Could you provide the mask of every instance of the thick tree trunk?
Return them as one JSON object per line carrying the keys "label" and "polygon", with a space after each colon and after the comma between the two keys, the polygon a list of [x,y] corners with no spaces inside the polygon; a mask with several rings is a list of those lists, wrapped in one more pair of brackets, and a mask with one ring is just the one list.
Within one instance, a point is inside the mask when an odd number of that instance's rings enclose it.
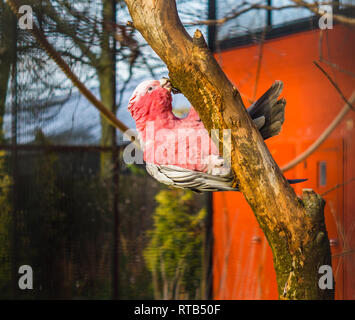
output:
{"label": "thick tree trunk", "polygon": [[13,14],[10,9],[6,4],[1,2],[0,4],[2,13],[0,20],[1,31],[0,38],[0,143],[3,143],[4,136],[3,129],[3,119],[5,112],[5,107],[8,85],[10,77],[10,70],[12,62],[13,62],[15,34],[16,22],[16,18]]}
{"label": "thick tree trunk", "polygon": [[[102,72],[100,70],[99,77],[99,86],[101,100],[105,106],[107,106],[114,114],[117,110],[113,110],[114,100],[112,96],[112,81],[113,77],[111,74],[112,69],[110,69],[105,66]],[[101,115],[101,138],[100,145],[106,147],[111,147],[115,145],[115,141],[114,141],[116,129]],[[112,174],[113,168],[114,166],[111,152],[102,152],[100,155],[100,173],[103,178],[109,178]],[[109,62],[108,65],[112,65]]]}
{"label": "thick tree trunk", "polygon": [[[102,0],[103,26],[103,30],[101,38],[101,54],[98,62],[97,71],[100,85],[99,86],[101,100],[106,107],[109,108],[112,113],[116,114],[116,108],[114,92],[116,92],[115,87],[116,83],[115,78],[114,51],[112,47],[112,32],[108,31],[113,27],[109,25],[114,21],[113,12],[114,14],[114,4],[112,0]],[[116,129],[101,115],[101,146],[114,146],[116,137]],[[109,152],[102,152],[100,158],[100,170],[102,178],[111,177],[114,166],[112,154]]]}
{"label": "thick tree trunk", "polygon": [[296,196],[294,191],[283,176],[281,171],[273,159],[261,136],[247,113],[240,95],[227,78],[208,49],[201,32],[197,30],[193,38],[189,36],[179,20],[174,0],[126,0],[134,25],[153,49],[167,65],[171,81],[189,100],[198,112],[207,129],[231,129],[232,135],[231,153],[233,170],[241,190],[252,209],[272,249],[280,299],[330,299],[334,297],[334,290],[321,290],[318,285],[319,276],[318,272],[320,265],[331,265],[331,257],[328,237],[324,222],[324,201],[311,190],[303,191],[302,200]]}

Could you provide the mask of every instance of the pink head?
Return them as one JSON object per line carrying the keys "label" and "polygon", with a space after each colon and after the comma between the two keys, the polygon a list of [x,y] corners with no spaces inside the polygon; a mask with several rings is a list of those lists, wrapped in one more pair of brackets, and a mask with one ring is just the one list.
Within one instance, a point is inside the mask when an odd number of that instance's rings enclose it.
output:
{"label": "pink head", "polygon": [[143,126],[146,121],[154,121],[160,115],[164,114],[168,111],[172,111],[172,106],[171,85],[168,79],[164,78],[160,80],[147,80],[140,83],[134,91],[129,101],[128,108],[130,112],[136,123],[138,129]]}

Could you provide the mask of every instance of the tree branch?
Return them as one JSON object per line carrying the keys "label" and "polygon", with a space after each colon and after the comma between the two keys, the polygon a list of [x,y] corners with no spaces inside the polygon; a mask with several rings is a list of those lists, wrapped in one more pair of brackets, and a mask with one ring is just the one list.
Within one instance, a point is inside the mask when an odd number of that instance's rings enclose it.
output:
{"label": "tree branch", "polygon": [[334,119],[318,138],[318,139],[303,152],[280,169],[284,172],[294,168],[298,164],[303,161],[319,148],[319,146],[323,143],[339,124],[344,118],[350,109],[350,107],[355,101],[355,92],[354,90],[351,96],[342,109]]}
{"label": "tree branch", "polygon": [[[92,93],[79,79],[72,71],[68,65],[61,56],[48,41],[45,36],[34,22],[32,27],[31,32],[44,50],[46,51],[49,56],[72,82],[75,87],[85,96],[87,100],[95,106],[101,114],[111,125],[120,130],[125,134],[131,139],[129,135],[130,131],[125,124],[120,121],[115,115],[98,99]],[[11,9],[16,16],[19,17],[18,5],[15,0],[7,0],[8,3]],[[134,139],[134,142],[138,148],[140,147]]]}
{"label": "tree branch", "polygon": [[327,78],[331,83],[339,94],[344,102],[347,104],[352,111],[355,111],[355,109],[354,108],[346,98],[345,96],[337,84],[325,70],[315,61],[314,62],[314,63],[321,71]]}
{"label": "tree branch", "polygon": [[[319,5],[334,5],[334,2],[330,1],[321,2],[317,3],[307,3],[303,1],[294,0],[295,4],[290,4],[279,6],[266,5],[262,3],[250,3],[246,1],[240,4],[236,8],[232,10],[222,18],[211,20],[201,20],[189,22],[184,22],[184,25],[222,25],[231,20],[235,19],[252,10],[280,11],[287,9],[305,8],[316,14],[321,15],[319,11]],[[355,19],[350,18],[339,14],[335,14],[335,19],[342,23],[353,25],[355,24]],[[351,4],[340,4],[343,6],[348,8],[352,8],[355,6]]]}
{"label": "tree branch", "polygon": [[[310,4],[302,0],[290,0],[293,2],[299,6],[299,7],[303,7],[308,9],[312,12],[320,16],[324,15],[323,14],[322,11],[319,10],[319,5],[321,5],[316,3],[314,4]],[[333,12],[332,16],[334,19],[335,20],[343,24],[345,24],[354,27],[355,25],[355,19],[353,18],[338,14],[334,13]],[[330,4],[334,5],[334,3],[332,3]],[[351,4],[350,7],[353,7]]]}
{"label": "tree branch", "polygon": [[207,130],[216,129],[231,129],[232,137],[232,144],[223,146],[231,151],[232,168],[241,190],[253,211],[272,248],[280,298],[287,299],[311,299],[332,298],[334,292],[330,290],[319,290],[318,285],[318,265],[331,264],[330,247],[324,223],[323,200],[311,190],[303,193],[304,200],[300,201],[272,157],[256,127],[247,113],[238,90],[232,85],[208,49],[201,33],[198,29],[192,39],[184,29],[179,18],[174,0],[125,0],[133,20],[134,26],[143,36],[153,49],[166,64],[169,70],[169,75],[174,87],[178,88],[189,100],[198,112]]}
{"label": "tree branch", "polygon": [[50,2],[51,1],[46,1],[46,13],[56,24],[56,26],[57,32],[61,33],[70,37],[77,46],[78,46],[82,53],[88,57],[92,65],[97,65],[98,61],[98,59],[95,53],[91,51],[89,46],[87,46],[85,42],[76,35],[76,30],[72,28],[70,24],[66,21],[62,20],[61,16],[57,13],[55,9]]}

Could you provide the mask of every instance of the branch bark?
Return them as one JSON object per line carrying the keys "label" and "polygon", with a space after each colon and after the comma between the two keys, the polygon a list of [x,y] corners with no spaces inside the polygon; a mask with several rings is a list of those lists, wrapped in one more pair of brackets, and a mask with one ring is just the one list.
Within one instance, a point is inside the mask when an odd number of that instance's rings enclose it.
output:
{"label": "branch bark", "polygon": [[174,0],[125,0],[136,28],[168,67],[171,81],[189,100],[198,112],[207,129],[232,129],[232,145],[223,147],[231,148],[232,168],[241,190],[252,209],[272,249],[278,285],[279,297],[283,299],[330,299],[334,297],[334,290],[321,290],[318,285],[318,270],[321,265],[331,265],[331,257],[328,237],[324,222],[324,202],[320,196],[309,190],[303,191],[302,200],[297,197],[294,191],[283,176],[281,171],[273,159],[260,134],[247,113],[238,90],[232,85],[210,52],[200,31],[196,31],[194,37],[190,37],[180,22]]}

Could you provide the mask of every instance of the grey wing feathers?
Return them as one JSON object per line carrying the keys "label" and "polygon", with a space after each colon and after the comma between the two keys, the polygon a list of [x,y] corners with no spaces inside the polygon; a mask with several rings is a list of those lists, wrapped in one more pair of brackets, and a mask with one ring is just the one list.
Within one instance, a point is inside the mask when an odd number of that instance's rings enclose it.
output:
{"label": "grey wing feathers", "polygon": [[206,173],[191,170],[172,165],[166,165],[148,164],[147,162],[146,167],[149,174],[160,182],[169,185],[176,187],[190,189],[196,192],[213,191],[238,191],[238,188],[233,188],[231,187],[233,180],[233,175],[232,171],[229,171],[228,174],[222,175],[214,175]]}
{"label": "grey wing feathers", "polygon": [[266,117],[262,116],[260,117],[259,117],[255,119],[253,119],[254,122],[258,130],[259,130],[264,126],[265,122],[265,118]]}
{"label": "grey wing feathers", "polygon": [[[247,110],[249,114],[256,124],[258,128],[264,139],[267,139],[279,133],[281,129],[282,125],[284,121],[284,113],[286,102],[284,98],[277,100],[282,91],[283,87],[282,81],[275,81],[271,87],[250,107]],[[260,129],[257,123],[261,123],[259,118],[264,117],[264,123]]]}
{"label": "grey wing feathers", "polygon": [[[150,164],[146,163],[146,168],[149,174],[158,181],[164,184],[185,189],[189,189],[198,193],[208,191],[239,191],[238,185],[235,189],[231,186],[233,181],[233,174],[231,170],[229,172],[222,175],[215,175],[191,170],[172,165],[164,165]],[[294,179],[287,181],[291,184],[303,182],[308,179]]]}

